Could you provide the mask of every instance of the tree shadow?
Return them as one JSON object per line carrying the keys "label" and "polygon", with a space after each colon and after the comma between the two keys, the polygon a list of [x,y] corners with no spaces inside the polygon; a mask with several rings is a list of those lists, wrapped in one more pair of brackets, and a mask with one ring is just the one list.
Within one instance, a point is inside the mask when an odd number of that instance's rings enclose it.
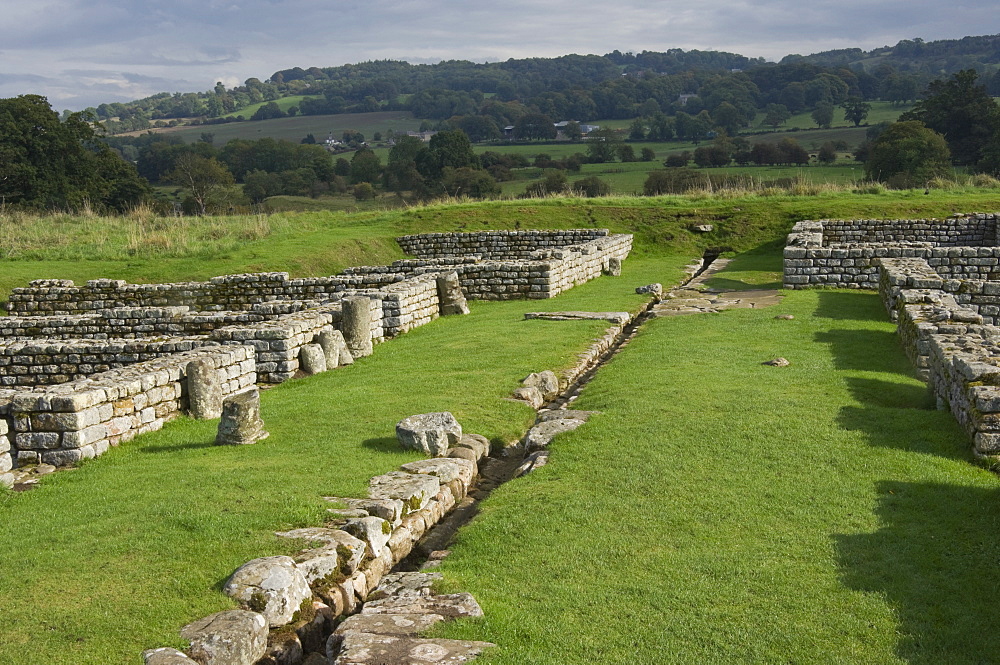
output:
{"label": "tree shadow", "polygon": [[877,484],[879,502],[876,511],[882,526],[874,533],[832,535],[842,582],[849,588],[886,597],[899,621],[897,655],[915,665],[995,663],[1000,655],[1000,614],[995,610],[1000,600],[1000,577],[995,573],[1000,545],[1000,488],[991,488],[925,483],[882,481]]}
{"label": "tree shadow", "polygon": [[889,320],[879,294],[865,291],[836,291],[818,290],[818,305],[814,313],[815,317],[839,320]]}
{"label": "tree shadow", "polygon": [[[732,258],[725,270],[706,280],[705,285],[711,288],[740,291],[744,290],[777,289],[782,288],[783,256],[784,239],[766,243],[741,253]],[[726,273],[743,273],[748,275],[741,279],[728,278]]]}

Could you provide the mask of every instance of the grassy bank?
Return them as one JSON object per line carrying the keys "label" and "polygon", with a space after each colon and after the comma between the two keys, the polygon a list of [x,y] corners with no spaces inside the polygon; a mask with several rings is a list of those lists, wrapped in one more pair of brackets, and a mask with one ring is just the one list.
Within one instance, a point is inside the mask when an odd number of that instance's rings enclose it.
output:
{"label": "grassy bank", "polygon": [[[948,413],[937,410],[924,385],[915,378],[876,295],[865,292],[791,292],[779,308],[655,320],[588,386],[574,407],[599,411],[585,427],[556,441],[549,466],[498,489],[460,536],[442,569],[450,586],[475,594],[487,617],[440,631],[450,637],[491,640],[500,646],[480,661],[485,664],[644,663],[991,663],[1000,646],[993,609],[1000,591],[993,569],[998,548],[1000,479],[968,462],[968,439]],[[765,367],[760,363],[780,355],[792,360],[788,368]],[[794,313],[795,321],[774,320],[777,313]]]}

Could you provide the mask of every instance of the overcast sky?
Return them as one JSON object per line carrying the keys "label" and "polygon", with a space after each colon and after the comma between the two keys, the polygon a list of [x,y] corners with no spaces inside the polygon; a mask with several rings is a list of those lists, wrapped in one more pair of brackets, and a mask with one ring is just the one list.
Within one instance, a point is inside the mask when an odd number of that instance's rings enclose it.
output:
{"label": "overcast sky", "polygon": [[621,0],[617,2],[586,0],[367,0],[29,0],[0,0],[0,98],[29,93],[47,95],[54,108],[77,110],[104,102],[126,101],[165,91],[206,91],[221,79],[229,88],[251,77],[265,79],[279,69],[333,66],[375,59],[398,59],[416,63],[458,58],[480,62],[526,57],[671,49],[721,50],[776,60],[790,53],[806,54],[844,47],[874,48],[917,37],[929,41],[1000,32],[995,5],[985,0],[715,0]]}

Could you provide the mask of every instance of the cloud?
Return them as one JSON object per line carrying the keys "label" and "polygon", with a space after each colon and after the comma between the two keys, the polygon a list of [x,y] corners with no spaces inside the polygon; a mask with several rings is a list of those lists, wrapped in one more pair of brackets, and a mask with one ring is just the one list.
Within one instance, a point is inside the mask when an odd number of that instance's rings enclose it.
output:
{"label": "cloud", "polygon": [[[39,85],[62,103],[76,105],[106,92],[116,98],[166,91],[207,90],[219,80],[240,82],[291,67],[331,66],[374,59],[403,59],[418,63],[460,58],[480,62],[517,58],[678,48],[727,51],[776,60],[788,54],[849,47],[874,48],[908,38],[943,39],[983,33],[982,26],[994,25],[995,6],[982,0],[956,0],[948,4],[932,0],[845,0],[806,4],[796,0],[623,0],[611,6],[591,0],[508,0],[503,3],[474,0],[381,0],[377,2],[310,0],[104,0],[36,0],[30,3],[8,3],[0,30],[6,75],[0,78],[0,95],[36,92]],[[79,79],[68,70],[105,71],[105,76]]]}

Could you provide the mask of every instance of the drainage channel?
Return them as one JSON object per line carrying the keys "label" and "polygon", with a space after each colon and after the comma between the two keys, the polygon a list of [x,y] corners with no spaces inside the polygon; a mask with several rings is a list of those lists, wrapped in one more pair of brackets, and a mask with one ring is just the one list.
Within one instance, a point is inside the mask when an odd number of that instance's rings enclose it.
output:
{"label": "drainage channel", "polygon": [[[487,497],[499,486],[521,475],[519,471],[529,452],[522,441],[484,459],[479,466],[479,480],[475,486],[450,514],[437,523],[414,547],[410,554],[394,568],[392,572],[409,572],[433,567],[447,554],[448,548],[459,529],[470,522],[478,512],[478,504]],[[557,396],[540,407],[539,412],[566,409],[569,404],[578,398],[584,388],[600,370],[634,338],[640,328],[654,316],[652,310],[661,299],[657,297],[650,300],[639,313],[625,326],[610,347],[597,357],[593,364]],[[675,288],[683,288],[707,273],[720,255],[729,248],[711,248],[704,253],[699,266]]]}

